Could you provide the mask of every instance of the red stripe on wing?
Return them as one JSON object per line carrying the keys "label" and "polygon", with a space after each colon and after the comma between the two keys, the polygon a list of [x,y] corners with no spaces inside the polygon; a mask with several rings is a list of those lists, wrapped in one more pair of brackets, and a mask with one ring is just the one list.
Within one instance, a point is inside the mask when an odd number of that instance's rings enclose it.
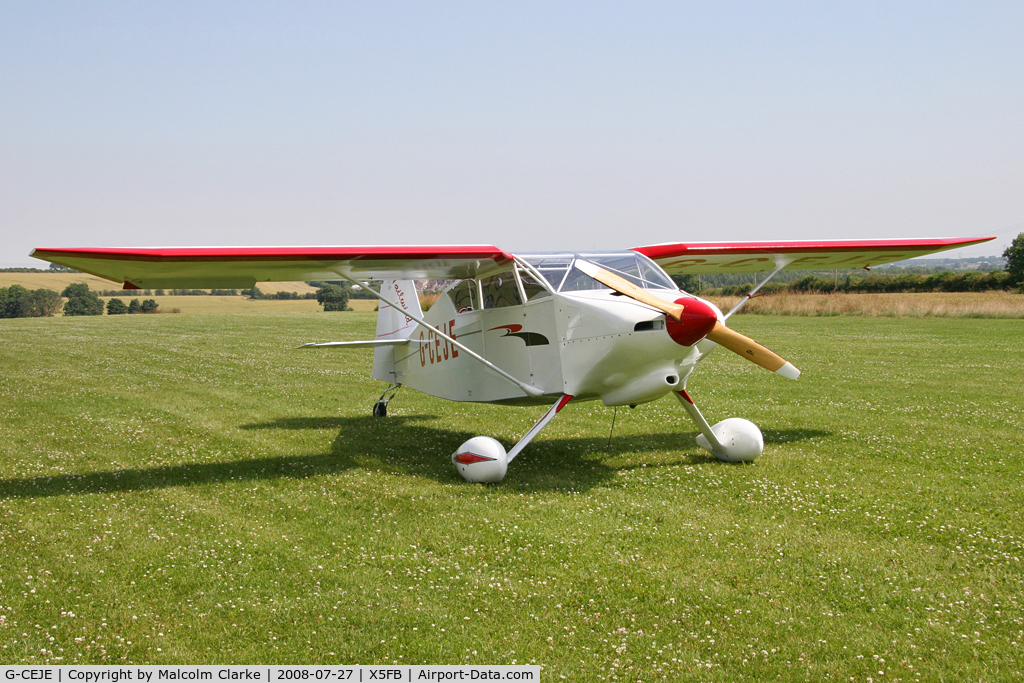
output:
{"label": "red stripe on wing", "polygon": [[780,254],[808,252],[827,252],[831,253],[900,250],[914,251],[927,250],[940,251],[953,248],[970,246],[995,239],[994,237],[975,238],[900,239],[854,240],[781,241],[771,242],[702,242],[661,244],[639,247],[632,249],[655,260],[675,256],[696,255]]}
{"label": "red stripe on wing", "polygon": [[494,246],[486,245],[458,245],[436,246],[403,245],[399,246],[284,247],[245,247],[151,248],[130,249],[122,248],[80,248],[68,249],[36,248],[31,255],[37,258],[83,257],[90,258],[157,262],[168,261],[200,262],[213,261],[299,261],[303,260],[328,261],[384,260],[464,258],[488,259],[498,261],[512,261],[512,255]]}

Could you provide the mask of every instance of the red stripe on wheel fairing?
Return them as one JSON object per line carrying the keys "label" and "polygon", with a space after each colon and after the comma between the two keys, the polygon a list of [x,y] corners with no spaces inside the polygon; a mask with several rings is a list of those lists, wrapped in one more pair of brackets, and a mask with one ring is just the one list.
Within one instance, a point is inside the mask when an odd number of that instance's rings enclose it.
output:
{"label": "red stripe on wheel fairing", "polygon": [[468,452],[464,452],[456,455],[454,459],[457,462],[463,464],[470,464],[488,461],[493,461],[496,459],[494,458],[487,457]]}

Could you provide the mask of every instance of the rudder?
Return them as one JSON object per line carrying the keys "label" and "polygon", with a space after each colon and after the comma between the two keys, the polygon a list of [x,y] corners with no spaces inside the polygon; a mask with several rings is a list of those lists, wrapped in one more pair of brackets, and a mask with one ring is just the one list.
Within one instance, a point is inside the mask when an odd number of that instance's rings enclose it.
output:
{"label": "rudder", "polygon": [[[416,288],[413,280],[384,280],[381,285],[380,293],[382,297],[399,305],[401,308],[394,307],[382,300],[379,301],[376,335],[376,339],[406,339],[411,337],[419,325],[408,313],[422,319],[422,313]],[[383,381],[398,383],[395,367],[395,347],[391,346],[375,347],[372,376]]]}

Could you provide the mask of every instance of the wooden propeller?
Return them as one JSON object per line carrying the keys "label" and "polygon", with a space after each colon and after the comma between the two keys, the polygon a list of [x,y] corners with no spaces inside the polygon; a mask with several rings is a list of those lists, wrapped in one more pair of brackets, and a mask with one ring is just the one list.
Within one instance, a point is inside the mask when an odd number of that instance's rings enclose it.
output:
{"label": "wooden propeller", "polygon": [[[775,353],[751,339],[726,327],[722,322],[717,321],[707,334],[706,338],[730,350],[744,358],[766,369],[791,379],[798,379],[800,371]],[[576,259],[574,265],[582,272],[615,291],[661,311],[677,322],[682,322],[685,305],[677,302],[669,302],[647,291],[622,277],[584,259]]]}
{"label": "wooden propeller", "polygon": [[728,328],[720,322],[716,322],[712,330],[707,334],[706,338],[730,350],[744,358],[770,371],[794,380],[799,377],[800,372],[797,368],[769,349],[749,338]]}
{"label": "wooden propeller", "polygon": [[590,277],[618,292],[635,300],[653,307],[664,312],[679,323],[685,306],[667,301],[630,282],[624,278],[609,271],[591,262],[580,259],[576,259],[574,263],[575,267]]}

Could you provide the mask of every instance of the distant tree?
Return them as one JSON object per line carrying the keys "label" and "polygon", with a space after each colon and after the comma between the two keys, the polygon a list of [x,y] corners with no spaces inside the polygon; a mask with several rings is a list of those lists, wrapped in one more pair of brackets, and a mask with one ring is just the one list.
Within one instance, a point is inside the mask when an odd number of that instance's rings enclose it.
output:
{"label": "distant tree", "polygon": [[[788,288],[792,291],[805,292],[832,292],[836,289],[834,280],[818,277],[814,275],[808,275],[798,280],[790,283]],[[745,285],[738,288],[742,291],[736,293],[742,294],[753,288]]]}
{"label": "distant tree", "polygon": [[52,271],[64,272],[75,273],[80,272],[69,267],[54,263],[50,263],[49,268]]}
{"label": "distant tree", "polygon": [[40,288],[31,292],[28,296],[28,315],[31,317],[52,317],[61,309],[62,301],[62,297],[56,291],[44,288]]}
{"label": "distant tree", "polygon": [[112,298],[107,301],[106,310],[108,315],[115,315],[126,314],[129,312],[126,304],[119,298]]}
{"label": "distant tree", "polygon": [[157,296],[163,296],[166,294],[165,293],[164,289],[156,289],[155,294]]}
{"label": "distant tree", "polygon": [[140,300],[137,298],[131,300],[128,306],[128,313],[131,314],[140,313],[142,308]]}
{"label": "distant tree", "polygon": [[325,284],[318,289],[317,294],[317,300],[323,307],[324,311],[344,311],[349,310],[347,305],[348,299],[348,292],[337,285],[329,284]]}
{"label": "distant tree", "polygon": [[26,314],[28,305],[27,301],[27,297],[29,293],[27,289],[19,285],[12,285],[11,287],[0,289],[0,317],[5,318],[12,318],[27,317]]}
{"label": "distant tree", "polygon": [[369,290],[379,291],[380,287],[380,281],[376,281],[374,282],[368,282],[358,288],[354,287],[349,287],[347,282],[345,284],[347,289],[350,293],[350,298],[357,299],[377,299]]}
{"label": "distant tree", "polygon": [[1020,233],[1003,253],[1003,257],[1007,259],[1005,270],[1009,274],[1010,284],[1024,290],[1024,233]]}
{"label": "distant tree", "polygon": [[155,312],[159,305],[154,299],[147,299],[141,302],[141,313],[151,313]]}
{"label": "distant tree", "polygon": [[55,291],[43,288],[31,291],[19,285],[13,285],[8,288],[0,288],[0,318],[41,317],[49,317],[55,315],[60,309],[63,298]]}
{"label": "distant tree", "polygon": [[246,289],[242,290],[242,295],[246,296],[250,299],[255,300],[266,299],[267,297],[264,293],[260,291],[258,287],[254,286],[250,289]]}
{"label": "distant tree", "polygon": [[95,292],[90,291],[86,283],[76,283],[66,286],[61,295],[69,300],[64,305],[64,316],[102,315],[104,307],[103,303]]}
{"label": "distant tree", "polygon": [[681,289],[690,293],[698,293],[701,288],[701,284],[699,276],[695,274],[676,274],[671,276],[676,285]]}
{"label": "distant tree", "polygon": [[308,286],[320,288],[325,285],[330,284],[336,285],[340,287],[348,293],[350,299],[377,299],[368,289],[379,291],[379,281],[364,283],[364,286],[354,286],[347,282],[342,280],[335,281],[305,281]]}

